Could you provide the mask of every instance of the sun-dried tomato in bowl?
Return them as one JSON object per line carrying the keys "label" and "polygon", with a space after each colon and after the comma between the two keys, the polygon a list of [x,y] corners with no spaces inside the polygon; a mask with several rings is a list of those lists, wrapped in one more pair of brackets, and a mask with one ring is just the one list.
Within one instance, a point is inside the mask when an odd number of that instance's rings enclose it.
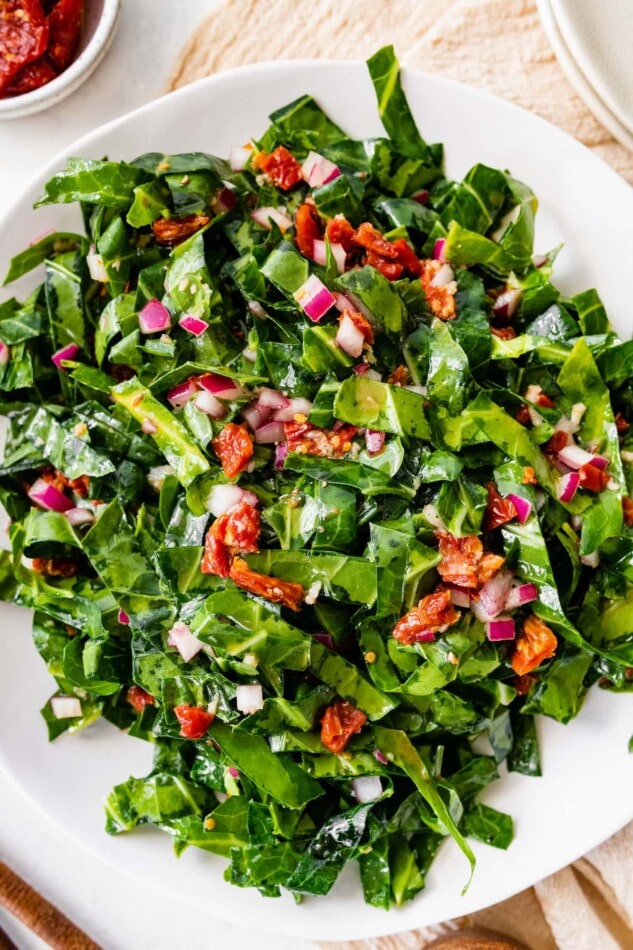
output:
{"label": "sun-dried tomato in bowl", "polygon": [[84,0],[3,0],[0,4],[0,98],[9,98],[22,95],[46,85],[70,66],[78,52],[84,13]]}

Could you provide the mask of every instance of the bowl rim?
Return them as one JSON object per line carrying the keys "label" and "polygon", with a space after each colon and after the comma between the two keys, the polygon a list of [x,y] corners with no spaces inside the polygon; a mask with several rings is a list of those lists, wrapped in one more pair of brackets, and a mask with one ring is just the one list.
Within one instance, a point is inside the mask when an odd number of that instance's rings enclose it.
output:
{"label": "bowl rim", "polygon": [[95,30],[88,44],[66,69],[47,84],[29,92],[13,97],[0,100],[0,118],[35,111],[35,106],[41,106],[50,99],[52,103],[64,92],[80,84],[87,75],[91,67],[97,64],[99,55],[106,47],[115,27],[121,8],[121,0],[103,0],[103,7]]}

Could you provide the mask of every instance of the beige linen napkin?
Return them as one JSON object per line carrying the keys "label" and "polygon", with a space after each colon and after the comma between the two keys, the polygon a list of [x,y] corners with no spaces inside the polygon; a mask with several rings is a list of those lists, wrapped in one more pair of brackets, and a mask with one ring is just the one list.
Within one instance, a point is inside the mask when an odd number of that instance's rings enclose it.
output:
{"label": "beige linen napkin", "polygon": [[[198,28],[178,57],[169,86],[173,89],[223,69],[263,60],[299,58],[364,59],[387,41],[394,44],[402,64],[478,86],[513,101],[552,122],[583,142],[633,184],[633,156],[604,129],[580,100],[562,72],[546,38],[532,0],[363,0],[362,4],[345,0],[225,0],[224,4]],[[338,950],[418,950],[438,936],[465,927],[482,927],[498,930],[536,950],[609,950],[633,947],[633,823],[581,860],[511,899],[473,915],[432,927],[375,940],[327,945]]]}

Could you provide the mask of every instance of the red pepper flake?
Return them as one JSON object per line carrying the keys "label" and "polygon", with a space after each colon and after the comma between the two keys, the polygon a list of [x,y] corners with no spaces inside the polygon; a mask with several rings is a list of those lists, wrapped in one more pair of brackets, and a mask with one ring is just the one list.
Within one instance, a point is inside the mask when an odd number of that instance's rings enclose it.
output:
{"label": "red pepper flake", "polygon": [[345,700],[337,700],[334,704],[326,709],[321,720],[321,742],[328,750],[337,755],[341,754],[352,736],[360,731],[367,720],[367,715]]}

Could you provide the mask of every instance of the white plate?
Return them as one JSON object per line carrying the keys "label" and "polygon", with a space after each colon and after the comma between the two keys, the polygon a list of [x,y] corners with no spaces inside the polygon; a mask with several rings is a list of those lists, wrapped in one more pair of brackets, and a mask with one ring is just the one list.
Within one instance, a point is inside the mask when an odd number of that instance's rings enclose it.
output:
{"label": "white plate", "polygon": [[633,13],[628,0],[609,0],[597,7],[594,0],[536,0],[543,25],[563,71],[589,109],[611,134],[626,147],[633,150],[633,67],[629,52],[633,41]]}
{"label": "white plate", "polygon": [[[260,930],[325,940],[371,937],[424,925],[474,911],[516,893],[586,852],[633,818],[633,761],[626,749],[633,726],[633,696],[610,696],[593,690],[579,718],[567,728],[547,719],[540,723],[545,777],[537,779],[507,774],[487,792],[486,800],[516,817],[516,840],[508,853],[476,845],[480,865],[466,897],[459,894],[468,872],[463,858],[452,843],[445,844],[429,875],[426,892],[400,911],[382,912],[364,905],[354,869],[350,868],[329,896],[295,906],[291,899],[265,900],[255,891],[235,889],[221,880],[225,861],[191,850],[176,864],[167,835],[147,830],[111,839],[104,834],[101,801],[112,785],[132,774],[143,775],[150,764],[150,748],[103,723],[83,734],[48,745],[38,710],[52,690],[50,681],[30,642],[28,614],[2,605],[0,612],[3,652],[0,668],[0,760],[28,795],[71,836],[93,851],[92,860],[108,861],[115,870],[141,876],[179,900],[192,903],[234,923],[243,921]],[[559,285],[568,292],[598,285],[617,329],[630,336],[629,261],[633,237],[633,191],[611,170],[571,138],[540,119],[483,92],[409,71],[404,82],[421,129],[428,140],[446,142],[448,174],[461,177],[476,160],[508,168],[532,185],[541,199],[537,241],[539,251],[567,241],[557,269]],[[221,154],[264,130],[268,113],[302,93],[313,93],[335,120],[355,136],[381,134],[372,91],[364,65],[351,63],[288,62],[253,66],[222,74],[184,89],[94,132],[67,150],[66,155],[131,159],[144,150],[209,150]],[[58,156],[8,213],[0,230],[0,271],[5,272],[9,256],[52,225],[64,229],[80,226],[76,209],[61,206],[30,210],[44,182],[66,156]]]}

